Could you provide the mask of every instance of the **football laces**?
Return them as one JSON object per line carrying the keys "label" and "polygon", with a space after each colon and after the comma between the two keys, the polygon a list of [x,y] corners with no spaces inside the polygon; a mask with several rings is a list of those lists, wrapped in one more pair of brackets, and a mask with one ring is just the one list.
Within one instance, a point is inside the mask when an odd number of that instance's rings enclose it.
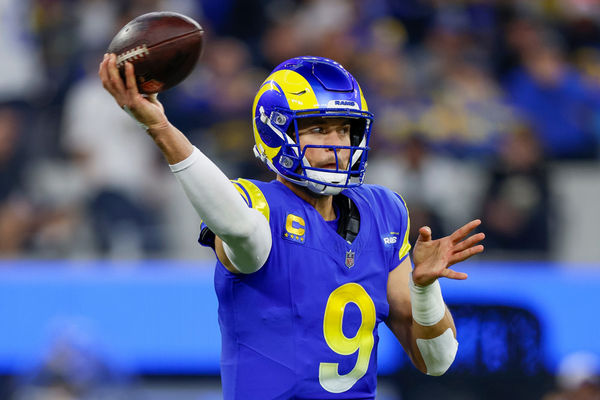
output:
{"label": "football laces", "polygon": [[136,60],[144,57],[149,54],[149,50],[145,44],[144,44],[128,50],[118,55],[117,56],[116,63],[119,67],[123,66],[126,61]]}

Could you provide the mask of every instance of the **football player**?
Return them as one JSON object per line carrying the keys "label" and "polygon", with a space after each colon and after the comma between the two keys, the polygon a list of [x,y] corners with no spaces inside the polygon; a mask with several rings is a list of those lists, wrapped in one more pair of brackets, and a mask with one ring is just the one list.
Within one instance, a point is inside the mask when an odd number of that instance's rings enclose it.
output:
{"label": "football player", "polygon": [[231,181],[168,120],[156,96],[141,96],[136,87],[133,65],[125,64],[125,83],[119,77],[114,54],[106,55],[98,71],[106,91],[141,124],[158,146],[203,221],[199,241],[216,251],[215,286],[219,301],[219,319],[222,335],[221,377],[225,399],[375,399],[378,327],[382,321],[388,325],[419,370],[430,375],[441,375],[451,366],[458,348],[454,323],[441,294],[438,278],[466,279],[466,274],[448,268],[482,251],[483,233],[470,234],[481,222],[474,219],[450,235],[433,241],[431,229],[422,226],[410,260],[409,213],[401,196],[383,187],[363,184],[373,119],[357,81],[338,63],[321,57],[300,57],[287,60],[274,69],[257,91],[252,110],[255,155],[277,174],[271,183],[242,179]]}

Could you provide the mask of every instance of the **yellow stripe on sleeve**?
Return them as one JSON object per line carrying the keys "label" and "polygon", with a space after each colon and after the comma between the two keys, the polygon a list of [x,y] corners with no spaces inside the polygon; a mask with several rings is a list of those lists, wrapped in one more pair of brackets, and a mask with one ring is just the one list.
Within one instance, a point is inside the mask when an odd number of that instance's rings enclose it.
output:
{"label": "yellow stripe on sleeve", "polygon": [[399,259],[401,259],[406,256],[409,252],[411,248],[411,246],[409,242],[410,222],[410,216],[408,208],[406,207],[406,203],[402,197],[398,194],[405,206],[407,217],[407,223],[406,227],[402,244],[402,246],[399,251]]}
{"label": "yellow stripe on sleeve", "polygon": [[241,178],[236,180],[232,181],[236,188],[248,205],[263,214],[268,222],[270,217],[270,210],[269,205],[264,195],[261,191],[256,185],[249,181]]}

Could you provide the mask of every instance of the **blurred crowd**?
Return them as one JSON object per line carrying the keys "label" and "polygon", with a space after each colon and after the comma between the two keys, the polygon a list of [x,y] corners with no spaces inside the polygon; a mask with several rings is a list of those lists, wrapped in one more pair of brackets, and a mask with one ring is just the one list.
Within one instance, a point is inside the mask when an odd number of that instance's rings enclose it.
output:
{"label": "blurred crowd", "polygon": [[340,62],[356,77],[375,116],[367,181],[386,185],[402,194],[409,206],[413,226],[430,225],[436,236],[446,234],[471,217],[483,218],[488,255],[543,259],[551,258],[552,231],[561,230],[549,186],[549,164],[599,160],[600,136],[600,2],[591,0],[172,0],[1,0],[0,5],[0,253],[2,257],[86,258],[103,257],[204,257],[196,243],[199,221],[148,136],[115,104],[99,83],[96,69],[112,37],[129,20],[149,11],[166,10],[181,12],[198,20],[206,32],[202,58],[192,75],[179,86],[160,95],[171,121],[231,177],[273,178],[252,154],[251,106],[253,97],[269,70],[287,58],[302,55],[324,56]]}

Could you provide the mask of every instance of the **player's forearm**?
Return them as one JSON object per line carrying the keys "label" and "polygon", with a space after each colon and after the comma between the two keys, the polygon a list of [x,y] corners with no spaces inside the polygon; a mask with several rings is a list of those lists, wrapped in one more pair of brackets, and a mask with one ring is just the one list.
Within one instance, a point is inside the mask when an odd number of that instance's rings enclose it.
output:
{"label": "player's forearm", "polygon": [[[431,362],[428,363],[430,368],[423,358],[431,358],[432,354],[422,354],[421,348],[425,348],[422,341],[435,339],[439,337],[449,329],[451,330],[453,337],[455,337],[455,329],[451,314],[448,310],[441,321],[431,326],[424,326],[415,322],[411,314],[395,313],[386,323],[391,330],[402,345],[415,367],[424,373],[432,375],[440,375],[444,367],[433,367]],[[445,357],[448,368],[454,359],[449,359]],[[432,356],[438,360],[438,355],[439,349]],[[441,354],[448,354],[448,349],[442,349]]]}
{"label": "player's forearm", "polygon": [[455,358],[459,344],[456,340],[456,330],[450,312],[446,310],[446,313],[440,322],[432,326],[423,326],[414,321],[411,328],[412,332],[412,336],[411,346],[413,354],[413,360],[419,360],[419,364],[415,363],[421,371],[429,375],[437,376],[442,375],[449,369]]}
{"label": "player's forearm", "polygon": [[412,362],[417,369],[424,373],[427,373],[427,369],[422,357],[421,356],[417,345],[415,336],[417,332],[413,328],[414,322],[410,313],[406,314],[402,312],[393,315],[392,310],[390,308],[391,314],[386,323],[386,324],[394,334],[402,346]]}
{"label": "player's forearm", "polygon": [[414,338],[421,338],[423,339],[437,337],[448,329],[452,330],[455,335],[456,331],[455,325],[450,311],[446,308],[444,315],[440,321],[433,325],[429,326],[424,326],[417,323],[413,318],[412,325],[412,330]]}
{"label": "player's forearm", "polygon": [[413,322],[411,328],[411,346],[412,352],[418,355],[417,359],[422,359],[427,374],[436,376],[444,374],[453,362],[458,348],[458,343],[456,339],[456,331],[453,319],[443,300],[438,281],[425,287],[421,287],[414,284],[411,279],[409,283],[411,294],[411,305]]}
{"label": "player's forearm", "polygon": [[163,123],[149,127],[146,131],[161,151],[169,164],[172,165],[182,161],[191,155],[194,147],[184,134],[166,120]]}

